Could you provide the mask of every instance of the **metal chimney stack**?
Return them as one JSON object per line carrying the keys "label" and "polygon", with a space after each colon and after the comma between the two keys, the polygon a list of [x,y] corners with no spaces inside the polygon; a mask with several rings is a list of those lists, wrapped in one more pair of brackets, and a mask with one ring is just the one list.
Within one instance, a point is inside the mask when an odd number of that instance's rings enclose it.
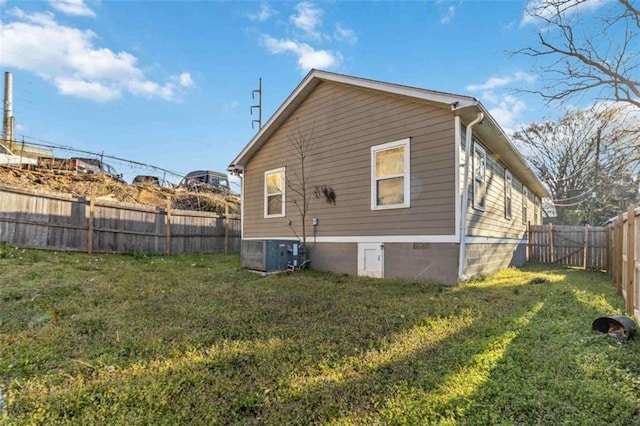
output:
{"label": "metal chimney stack", "polygon": [[12,74],[9,72],[5,72],[4,85],[4,103],[3,126],[3,141],[11,150],[14,138],[14,120],[12,108]]}

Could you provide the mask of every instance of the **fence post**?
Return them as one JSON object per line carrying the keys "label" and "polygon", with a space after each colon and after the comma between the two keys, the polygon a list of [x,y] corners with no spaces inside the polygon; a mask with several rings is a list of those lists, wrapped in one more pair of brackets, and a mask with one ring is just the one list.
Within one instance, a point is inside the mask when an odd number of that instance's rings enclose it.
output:
{"label": "fence post", "polygon": [[527,223],[527,235],[526,258],[527,262],[531,262],[532,236],[531,223],[529,220]]}
{"label": "fence post", "polygon": [[634,292],[635,270],[635,249],[634,245],[635,239],[635,206],[629,205],[627,212],[627,269],[626,284],[625,305],[627,314],[633,316],[634,314]]}
{"label": "fence post", "polygon": [[93,191],[91,191],[89,206],[89,217],[88,221],[87,242],[87,253],[92,255],[93,249],[93,240],[94,226],[95,204],[95,199]]}
{"label": "fence post", "polygon": [[584,237],[583,258],[583,268],[586,269],[588,268],[588,258],[589,236],[589,226],[587,223],[584,228]]}
{"label": "fence post", "polygon": [[616,264],[615,269],[616,273],[615,280],[618,295],[622,295],[622,279],[623,257],[624,225],[624,218],[622,213],[620,213],[616,222],[615,229],[615,248],[616,252],[615,257],[615,262]]}
{"label": "fence post", "polygon": [[229,245],[229,218],[228,220],[229,210],[228,204],[225,200],[225,209],[223,225],[224,237],[224,253],[226,254],[228,253]]}
{"label": "fence post", "polygon": [[166,255],[171,255],[171,203],[170,199],[167,203],[166,210],[166,245],[165,249]]}
{"label": "fence post", "polygon": [[553,263],[554,261],[554,255],[553,234],[553,226],[550,222],[549,224],[548,231],[548,255],[549,263]]}

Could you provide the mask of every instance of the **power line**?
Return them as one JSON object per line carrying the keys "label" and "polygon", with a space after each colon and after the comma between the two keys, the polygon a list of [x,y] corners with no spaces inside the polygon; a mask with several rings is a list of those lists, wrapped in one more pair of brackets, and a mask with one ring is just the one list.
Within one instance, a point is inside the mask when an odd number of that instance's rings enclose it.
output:
{"label": "power line", "polygon": [[[132,160],[122,158],[102,153],[98,153],[86,150],[74,148],[74,147],[57,144],[53,142],[37,138],[24,135],[21,135],[22,138],[29,140],[28,144],[38,147],[71,151],[79,153],[87,154],[102,158],[106,158],[130,164],[132,166],[144,167],[152,170],[165,172],[176,177],[183,177],[185,174],[173,171],[157,166]],[[33,141],[39,141],[37,142],[31,142]]]}

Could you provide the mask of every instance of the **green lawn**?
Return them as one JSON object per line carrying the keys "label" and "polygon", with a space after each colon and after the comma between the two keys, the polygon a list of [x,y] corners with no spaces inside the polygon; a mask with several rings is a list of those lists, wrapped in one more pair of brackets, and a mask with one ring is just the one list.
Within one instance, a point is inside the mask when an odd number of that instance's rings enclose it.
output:
{"label": "green lawn", "polygon": [[640,423],[640,341],[623,344],[591,332],[591,322],[599,316],[623,313],[623,304],[608,276],[600,273],[535,265],[519,270],[510,270],[453,289],[422,282],[368,279],[309,271],[263,278],[241,269],[236,255],[199,255],[164,257],[140,255],[85,255],[12,249],[0,245],[0,387],[4,400],[0,421],[9,424],[306,424],[631,425]]}

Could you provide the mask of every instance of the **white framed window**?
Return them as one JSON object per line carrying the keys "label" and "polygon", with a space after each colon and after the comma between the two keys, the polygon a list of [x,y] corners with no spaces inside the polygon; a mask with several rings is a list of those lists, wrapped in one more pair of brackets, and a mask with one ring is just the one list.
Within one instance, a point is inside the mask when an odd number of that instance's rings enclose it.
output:
{"label": "white framed window", "polygon": [[477,143],[474,143],[473,158],[473,208],[484,211],[486,202],[486,151],[482,146]]}
{"label": "white framed window", "polygon": [[375,146],[371,148],[371,209],[376,210],[381,209],[404,208],[410,207],[410,138],[400,140],[380,145]]}
{"label": "white framed window", "polygon": [[522,202],[522,223],[526,225],[528,222],[528,203],[529,193],[527,188],[526,188],[523,183]]}
{"label": "white framed window", "polygon": [[282,168],[266,171],[264,178],[264,218],[281,217],[285,216],[285,197],[286,193],[285,188],[285,169],[283,166]]}
{"label": "white framed window", "polygon": [[505,170],[504,181],[504,203],[505,219],[512,219],[512,202],[513,182],[513,178],[511,173],[507,170]]}

